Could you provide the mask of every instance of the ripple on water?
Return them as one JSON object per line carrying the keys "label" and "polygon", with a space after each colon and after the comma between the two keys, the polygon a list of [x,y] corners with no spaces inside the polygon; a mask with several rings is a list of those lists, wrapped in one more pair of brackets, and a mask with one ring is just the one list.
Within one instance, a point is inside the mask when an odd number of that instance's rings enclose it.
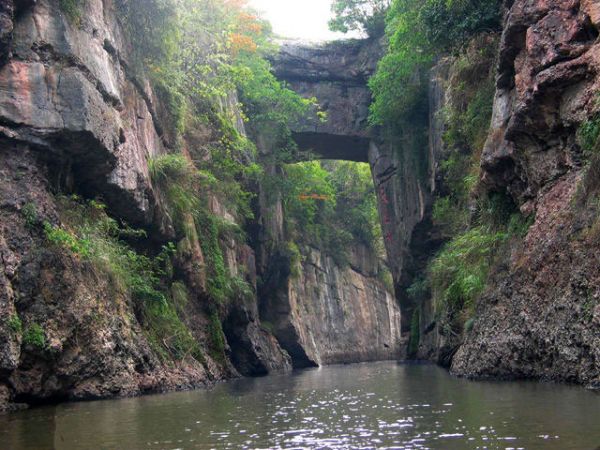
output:
{"label": "ripple on water", "polygon": [[[225,383],[212,390],[107,402],[87,403],[42,409],[0,419],[0,442],[15,450],[57,447],[72,450],[95,448],[160,449],[164,448],[331,449],[400,449],[529,448],[597,448],[600,444],[600,430],[596,422],[600,414],[600,397],[578,388],[527,383],[473,383],[455,379],[434,366],[408,366],[383,363],[379,364],[334,367],[295,373],[290,376],[276,376]],[[42,442],[40,430],[46,430],[50,441]]]}

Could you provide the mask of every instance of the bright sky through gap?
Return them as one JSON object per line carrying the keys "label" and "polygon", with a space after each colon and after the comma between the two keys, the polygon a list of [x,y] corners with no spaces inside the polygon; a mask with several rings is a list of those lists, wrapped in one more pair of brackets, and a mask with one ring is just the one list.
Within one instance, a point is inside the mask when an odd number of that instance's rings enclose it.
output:
{"label": "bright sky through gap", "polygon": [[250,0],[249,5],[263,13],[262,16],[271,22],[275,34],[283,37],[294,38],[317,41],[328,40],[347,37],[355,37],[329,31],[327,23],[331,16],[331,0]]}

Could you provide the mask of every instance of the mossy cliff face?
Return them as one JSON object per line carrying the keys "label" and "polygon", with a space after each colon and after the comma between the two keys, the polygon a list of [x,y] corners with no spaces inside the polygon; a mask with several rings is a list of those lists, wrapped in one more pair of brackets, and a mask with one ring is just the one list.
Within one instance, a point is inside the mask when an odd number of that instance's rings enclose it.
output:
{"label": "mossy cliff face", "polygon": [[[32,1],[4,2],[0,6],[0,258],[0,406],[46,401],[98,398],[200,386],[232,376],[261,374],[292,368],[292,359],[267,325],[261,324],[257,294],[257,272],[263,280],[265,267],[273,267],[273,253],[257,242],[251,246],[234,233],[221,233],[217,239],[191,226],[189,217],[176,217],[167,205],[168,189],[152,177],[150,167],[177,146],[193,157],[216,136],[210,125],[198,125],[177,142],[165,108],[152,86],[129,59],[133,44],[121,27],[113,1],[87,0],[76,20],[62,12],[59,0]],[[392,356],[398,348],[394,323],[399,313],[387,289],[377,279],[377,274],[358,265],[353,272],[327,261],[327,271],[350,273],[331,280],[332,286],[312,278],[301,286],[290,284],[290,296],[303,296],[303,289],[323,292],[311,300],[313,309],[328,307],[350,277],[369,294],[362,301],[374,304],[378,312],[355,322],[355,338],[374,350],[356,354],[344,341],[334,342],[318,334],[309,342],[298,338],[296,344],[311,352],[335,355],[314,362],[350,361]],[[237,220],[217,198],[206,192],[207,209],[213,219],[224,228],[235,230]],[[258,207],[257,222],[264,235],[276,236],[283,219],[264,205]],[[210,277],[217,264],[231,275],[226,301],[216,303]],[[298,309],[295,319],[296,326],[308,328],[315,316]],[[234,96],[222,107],[239,117]],[[331,326],[346,329],[342,317],[331,316]],[[371,334],[379,320],[388,320],[391,325]],[[356,300],[348,293],[346,309]]]}
{"label": "mossy cliff face", "polygon": [[505,260],[491,276],[490,287],[480,301],[474,326],[454,359],[452,367],[455,373],[477,377],[538,378],[600,386],[600,315],[596,225],[598,215],[597,164],[594,136],[586,149],[584,131],[597,111],[600,88],[600,47],[598,40],[600,9],[596,1],[515,1],[508,13],[500,47],[496,94],[491,130],[482,155],[483,185],[490,190],[506,190],[515,200],[521,211],[534,219],[525,239],[512,247]]}
{"label": "mossy cliff face", "polygon": [[[241,372],[261,372],[290,368],[289,359],[270,335],[258,327],[256,308],[240,301],[220,310],[221,317],[237,316],[238,334],[248,341],[234,349],[216,345],[222,332],[218,317],[216,328],[207,298],[204,259],[197,234],[181,237],[163,203],[160,187],[152,184],[147,161],[167,152],[171,144],[162,106],[147,80],[133,75],[128,57],[131,45],[119,27],[113,2],[88,1],[77,25],[67,18],[56,1],[18,2],[10,38],[3,36],[2,51],[6,57],[0,69],[0,150],[2,162],[1,196],[2,200],[2,290],[0,303],[2,352],[0,362],[2,403],[94,398],[200,386]],[[170,240],[178,244],[173,276],[184,284],[184,300],[159,314],[131,296],[131,290],[116,281],[113,261],[99,261],[86,255],[86,239],[69,246],[73,240],[59,192],[100,199],[111,215],[126,224],[145,229],[148,238],[137,242],[138,249],[151,254]],[[252,286],[252,252],[242,245],[226,250],[227,264],[232,272],[243,271]],[[252,367],[231,365],[230,357],[252,359]],[[211,207],[215,215],[227,216],[214,200]],[[59,230],[54,239],[51,243],[47,230]],[[128,258],[140,258],[131,250]],[[37,331],[35,340],[30,330]]]}
{"label": "mossy cliff face", "polygon": [[[399,295],[419,306],[419,343],[413,350],[418,357],[429,358],[451,368],[458,375],[479,378],[530,378],[578,383],[593,387],[600,383],[600,353],[596,222],[597,214],[597,136],[595,129],[598,104],[598,5],[590,1],[517,1],[505,3],[505,19],[495,56],[480,65],[467,47],[460,56],[440,60],[432,72],[430,86],[429,152],[430,156],[429,188],[435,204],[417,224],[409,241],[409,258],[402,276],[411,283],[401,282]],[[494,243],[479,249],[492,255],[468,260],[457,253],[446,264],[466,264],[463,279],[452,278],[442,291],[435,278],[435,253],[448,256],[471,229],[485,232]],[[479,95],[472,92],[486,92],[486,79],[475,76],[491,71],[495,91],[490,129],[483,125],[485,144],[468,136],[468,118]],[[510,208],[501,225],[485,221],[485,215],[501,214],[499,203],[491,204],[489,199],[500,199]],[[463,217],[453,217],[439,199],[457,203],[466,213]],[[526,225],[506,231],[509,216]],[[475,300],[466,296],[470,289],[477,289]],[[487,39],[472,42],[482,50]],[[466,184],[470,190],[465,198],[460,192]],[[471,284],[476,277],[484,281],[483,286]],[[444,273],[452,275],[452,267]]]}
{"label": "mossy cliff face", "polygon": [[[365,123],[356,106],[367,101],[351,93],[364,83],[362,74],[375,70],[356,50],[348,59],[338,58],[337,46],[286,48],[282,60],[291,60],[292,70],[277,69],[299,92],[315,95],[333,117],[332,124],[346,123],[347,129],[313,126],[313,134],[332,135],[354,134],[368,140],[368,154],[374,176],[387,254],[402,312],[402,331],[411,332],[410,355],[435,360],[458,374],[471,377],[528,378],[555,380],[598,386],[600,373],[600,347],[597,263],[598,165],[598,42],[600,9],[595,1],[512,1],[503,3],[504,18],[501,33],[482,32],[458,48],[455,55],[439,59],[429,76],[429,98],[419,103],[428,113],[398,137],[380,130],[354,132],[350,124]],[[348,76],[345,64],[350,60],[366,62]],[[346,146],[349,158],[356,158],[355,146]],[[353,97],[353,108],[338,107]],[[317,74],[322,74],[326,81],[321,86]],[[372,41],[361,44],[368,49]],[[316,153],[327,156],[320,148]]]}

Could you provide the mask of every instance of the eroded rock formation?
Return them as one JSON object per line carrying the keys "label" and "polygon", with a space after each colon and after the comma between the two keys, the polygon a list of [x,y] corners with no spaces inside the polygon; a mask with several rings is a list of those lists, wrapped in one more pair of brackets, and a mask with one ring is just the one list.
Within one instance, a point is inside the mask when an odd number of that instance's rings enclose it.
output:
{"label": "eroded rock formation", "polygon": [[292,357],[296,367],[303,367],[337,363],[397,359],[403,356],[404,347],[401,336],[400,310],[393,295],[380,278],[381,262],[365,248],[358,247],[352,251],[350,266],[341,269],[332,258],[313,248],[303,248],[302,260],[297,262],[297,267],[290,267],[293,275],[285,277],[286,283],[275,280],[268,286],[274,288],[270,295],[265,295],[261,304],[261,317],[269,326],[282,345]]}
{"label": "eroded rock formation", "polygon": [[[169,152],[175,143],[161,99],[149,81],[132,68],[131,43],[121,27],[113,1],[91,0],[84,2],[80,23],[74,24],[62,13],[58,0],[4,2],[0,3],[0,341],[0,410],[10,403],[31,403],[52,400],[96,398],[193,387],[231,376],[264,374],[290,368],[296,357],[286,353],[268,326],[261,324],[257,295],[230,300],[221,313],[226,341],[226,360],[211,355],[210,344],[214,328],[207,302],[205,260],[197,233],[179,236],[164,204],[160,187],[153,185],[148,168],[149,159]],[[147,249],[150,253],[171,240],[176,242],[175,273],[188,292],[188,301],[183,306],[183,320],[200,348],[204,358],[169,361],[159,354],[143,328],[139,309],[114,280],[85,259],[47,244],[41,224],[60,225],[62,212],[57,194],[63,192],[103,200],[110,215],[132,226],[143,228],[148,234]],[[397,356],[399,349],[398,308],[374,270],[357,261],[353,269],[343,269],[316,250],[297,281],[283,280],[295,308],[293,323],[301,332],[294,343],[317,363],[354,361]],[[220,242],[228,270],[248,283],[256,293],[257,271],[264,277],[264,266],[274,267],[271,253],[238,241],[224,239]],[[183,147],[193,156],[213,137],[210,128],[190,133]],[[257,223],[271,236],[281,235],[281,204],[274,205],[279,214],[258,217]],[[24,342],[21,328],[30,328],[34,324],[43,330],[44,346]],[[211,211],[226,221],[235,220],[215,198],[210,198]],[[338,335],[319,328],[321,313],[336,308],[328,317],[327,325]],[[236,108],[234,99],[225,108]]]}
{"label": "eroded rock formation", "polygon": [[536,218],[522,245],[514,248],[507,263],[494,274],[489,289],[481,299],[474,328],[454,359],[452,369],[457,374],[479,377],[538,378],[600,386],[600,298],[596,241],[593,231],[598,210],[586,199],[595,195],[597,161],[593,158],[588,169],[582,162],[582,150],[577,141],[577,129],[597,110],[597,98],[600,87],[600,47],[598,43],[600,8],[596,1],[530,1],[516,0],[508,13],[500,49],[497,88],[492,126],[482,157],[483,183],[491,190],[508,190],[523,212]]}

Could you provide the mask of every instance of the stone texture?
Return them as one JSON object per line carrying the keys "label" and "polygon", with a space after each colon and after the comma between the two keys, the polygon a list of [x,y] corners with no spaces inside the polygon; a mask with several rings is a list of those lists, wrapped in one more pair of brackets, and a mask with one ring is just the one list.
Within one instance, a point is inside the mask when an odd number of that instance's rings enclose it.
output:
{"label": "stone texture", "polygon": [[594,195],[597,161],[593,158],[588,172],[583,166],[581,150],[577,144],[576,132],[580,124],[596,110],[599,77],[600,47],[598,43],[598,3],[594,1],[535,1],[515,0],[508,14],[500,48],[500,62],[492,128],[482,156],[483,183],[487,190],[509,191],[525,214],[534,215],[535,221],[522,245],[514,245],[511,252],[493,274],[488,291],[480,298],[474,327],[453,360],[453,373],[474,377],[533,378],[579,383],[596,387],[600,386],[600,332],[597,324],[598,300],[598,243],[594,236],[596,209],[581,196]]}
{"label": "stone texture", "polygon": [[482,155],[483,181],[491,189],[507,189],[522,205],[534,200],[542,187],[579,166],[580,159],[575,141],[575,130],[593,107],[598,86],[598,47],[595,43],[598,33],[589,16],[579,6],[579,1],[543,1],[534,2],[516,1],[509,12],[501,43],[498,82],[491,133]]}
{"label": "stone texture", "polygon": [[[394,140],[368,127],[368,114],[371,97],[367,82],[375,70],[384,48],[384,43],[376,40],[351,40],[323,44],[318,46],[293,42],[284,44],[274,63],[277,75],[289,83],[290,87],[305,97],[315,97],[321,107],[327,114],[327,122],[302,123],[296,126],[294,138],[302,150],[312,150],[318,157],[366,162],[370,163],[377,195],[388,262],[396,285],[401,285],[406,281],[405,270],[412,257],[410,248],[417,225],[429,218],[426,213],[431,202],[431,193],[435,186],[434,180],[419,179],[414,159],[408,156],[410,150],[404,148],[410,139]],[[400,296],[405,330],[409,327],[413,305],[406,296]],[[419,131],[408,130],[413,134]]]}
{"label": "stone texture", "polygon": [[[13,409],[22,403],[134,395],[149,392],[196,387],[239,374],[258,375],[291,368],[292,358],[260,319],[259,300],[254,294],[231,300],[220,310],[227,342],[225,362],[212,359],[209,350],[210,316],[207,305],[206,265],[199,235],[178,236],[163,203],[161,189],[153,185],[148,172],[148,160],[169,151],[174,145],[174,134],[166,120],[168,116],[150,82],[131,69],[132,44],[121,30],[112,0],[88,0],[82,3],[81,23],[72,24],[61,11],[59,0],[0,2],[0,289],[0,409]],[[177,254],[174,263],[178,279],[184,282],[190,294],[183,319],[207,357],[204,365],[190,359],[167,364],[158,357],[144,334],[135,304],[87,260],[48,246],[39,227],[26,227],[23,211],[25,203],[35,204],[40,219],[59,224],[60,213],[53,191],[77,192],[87,198],[101,197],[111,215],[149,233],[149,247],[176,240]],[[378,264],[368,252],[358,251],[352,256],[352,269],[342,269],[317,252],[313,258],[332,278],[324,286],[285,284],[295,305],[294,325],[308,338],[298,342],[315,361],[323,363],[394,357],[400,353],[397,337],[399,312],[391,296],[377,279]],[[244,279],[256,291],[257,275],[278,264],[269,242],[284,243],[283,210],[279,201],[271,203],[260,193],[257,224],[265,234],[251,247],[234,239],[222,238],[225,263],[232,274]],[[344,65],[344,79],[361,80],[361,85],[347,89],[332,78],[322,90],[341,101],[328,109],[341,112],[351,108],[356,117],[348,129],[344,118],[335,119],[325,132],[361,146],[368,142],[363,132],[369,101],[364,83],[375,57],[354,44],[347,60],[341,50],[332,70]],[[46,350],[26,345],[7,323],[17,313],[26,327],[35,322],[43,326],[48,343]],[[186,132],[183,151],[193,159],[204,159],[206,146],[217,134],[207,126]],[[342,315],[328,317],[335,336],[316,329],[319,313],[335,306]],[[245,133],[235,94],[223,100],[222,108],[238,116],[238,132]],[[228,222],[236,220],[214,196],[208,198],[212,211]],[[313,284],[317,282],[315,268],[305,268]],[[336,306],[337,298],[344,299],[343,308]]]}
{"label": "stone texture", "polygon": [[[149,82],[132,74],[126,55],[131,54],[131,46],[119,28],[113,2],[98,0],[84,1],[81,23],[75,26],[61,13],[58,0],[17,1],[18,13],[13,15],[12,2],[0,4],[0,155],[2,175],[0,185],[0,409],[13,408],[16,402],[97,398],[202,386],[239,373],[229,360],[221,364],[208,357],[205,366],[191,359],[171,364],[161,361],[147,342],[134,304],[91,264],[65,252],[49,249],[39,228],[26,227],[21,210],[26,203],[35,204],[40,219],[58,223],[60,216],[51,191],[75,191],[92,198],[101,197],[111,214],[134,226],[144,227],[150,235],[149,245],[177,239],[168,214],[162,206],[161,193],[153,186],[148,173],[148,159],[166,152],[170,144],[167,125],[160,118],[167,117]],[[272,336],[260,328],[255,298],[248,304],[236,302],[227,315],[237,317],[236,339],[244,340],[245,346],[229,346],[229,357],[237,363],[244,354],[255,373],[290,368],[289,359]],[[185,319],[191,331],[207,355],[209,320],[206,309],[205,266],[198,235],[180,240],[175,264],[190,293]],[[37,349],[25,344],[7,322],[17,313],[26,327],[35,322],[42,326],[49,344],[48,349]],[[256,284],[252,250],[245,246],[227,249],[227,264],[234,273],[247,273],[252,286]],[[200,129],[187,144],[196,149],[213,136]],[[224,209],[215,204],[215,213],[231,219]],[[233,95],[222,107],[230,108],[237,103]]]}
{"label": "stone texture", "polygon": [[454,358],[452,368],[455,374],[481,378],[532,378],[582,384],[592,387],[600,387],[600,332],[598,326],[598,316],[600,301],[597,240],[592,233],[585,233],[579,213],[568,206],[576,199],[579,174],[570,173],[551,185],[540,194],[535,223],[531,228],[523,245],[514,247],[507,263],[499,267],[491,280],[491,287],[480,300],[475,325]]}
{"label": "stone texture", "polygon": [[[391,359],[402,357],[404,345],[401,336],[400,321],[401,313],[393,295],[377,277],[378,265],[377,257],[355,254],[353,267],[340,268],[331,258],[312,248],[303,248],[302,260],[291,276],[285,278],[286,283],[262,305],[263,310],[261,316],[290,355],[295,367],[339,363]],[[356,267],[361,261],[365,266]]]}
{"label": "stone texture", "polygon": [[294,137],[301,150],[310,151],[326,159],[339,159],[368,162],[369,134],[367,129],[369,108],[371,100],[370,92],[367,86],[367,80],[374,71],[378,60],[382,54],[383,44],[375,40],[348,40],[317,45],[298,42],[284,42],[274,62],[275,72],[279,78],[288,82],[290,87],[304,97],[317,99],[320,109],[327,114],[327,121],[323,122],[316,119],[305,123],[296,124],[294,128]]}
{"label": "stone texture", "polygon": [[[168,366],[161,363],[152,351],[138,324],[133,306],[110,278],[94,269],[91,264],[67,252],[44,245],[44,235],[40,228],[35,229],[27,225],[21,211],[25,204],[35,204],[39,218],[56,223],[58,216],[53,196],[48,192],[47,172],[38,162],[37,156],[24,145],[2,141],[0,148],[1,173],[0,182],[0,250],[3,270],[0,276],[0,343],[0,386],[12,402],[36,402],[49,400],[98,398],[117,395],[135,395],[143,392],[200,386],[222,376],[217,371],[210,373],[199,363],[183,362]],[[22,342],[22,336],[8,325],[8,321],[17,311],[25,329],[35,323],[42,327],[48,345],[42,349]]]}
{"label": "stone texture", "polygon": [[12,37],[13,27],[14,5],[13,0],[7,0],[0,4],[0,64],[3,64],[6,59],[9,55],[9,50]]}

